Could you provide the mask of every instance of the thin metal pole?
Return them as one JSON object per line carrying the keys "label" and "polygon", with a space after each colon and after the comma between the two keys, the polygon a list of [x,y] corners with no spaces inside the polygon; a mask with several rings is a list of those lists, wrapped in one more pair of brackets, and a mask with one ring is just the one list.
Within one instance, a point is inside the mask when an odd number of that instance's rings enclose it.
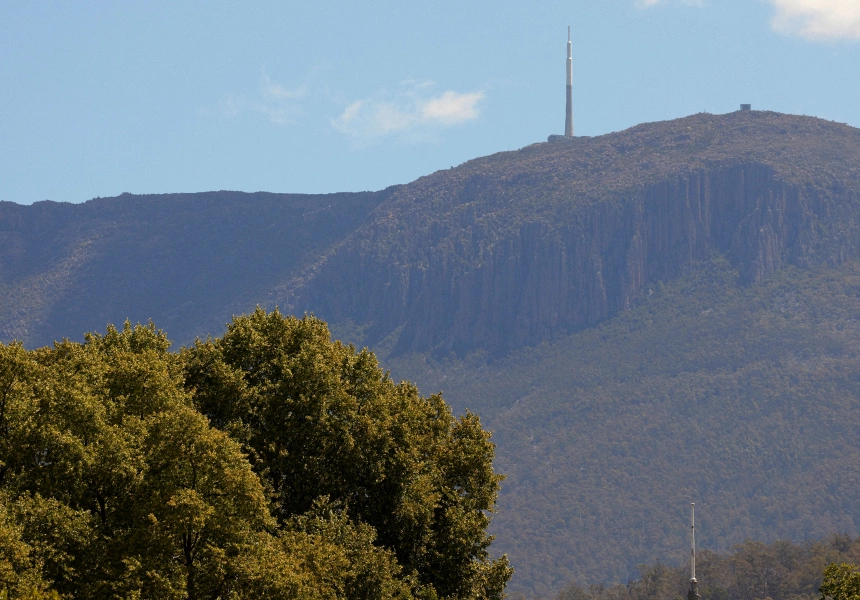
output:
{"label": "thin metal pole", "polygon": [[694,513],[695,504],[691,502],[691,580],[696,580],[696,571],[695,542],[695,511]]}

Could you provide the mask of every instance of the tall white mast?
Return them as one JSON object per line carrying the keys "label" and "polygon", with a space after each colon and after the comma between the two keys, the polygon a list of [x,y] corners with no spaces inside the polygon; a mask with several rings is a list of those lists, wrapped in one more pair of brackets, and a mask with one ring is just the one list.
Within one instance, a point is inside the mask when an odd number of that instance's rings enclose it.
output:
{"label": "tall white mast", "polygon": [[566,108],[565,131],[564,135],[567,137],[574,137],[572,98],[573,65],[572,62],[572,46],[570,34],[570,26],[568,26],[567,58],[566,65],[567,76],[566,95]]}

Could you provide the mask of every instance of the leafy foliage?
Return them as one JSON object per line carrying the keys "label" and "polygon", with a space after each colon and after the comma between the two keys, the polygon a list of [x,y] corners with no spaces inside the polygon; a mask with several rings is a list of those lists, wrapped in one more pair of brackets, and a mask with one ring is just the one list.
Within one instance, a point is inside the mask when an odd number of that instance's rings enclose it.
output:
{"label": "leafy foliage", "polygon": [[[493,447],[474,416],[455,419],[440,397],[422,399],[411,384],[394,385],[378,368],[372,355],[330,342],[325,323],[260,312],[235,319],[235,336],[199,344],[181,355],[168,352],[169,340],[153,326],[109,327],[104,335],[88,334],[83,344],[65,341],[31,352],[16,343],[0,346],[0,588],[8,598],[35,598],[42,594],[73,598],[414,598],[500,598],[510,572],[505,559],[489,562],[486,511],[493,508],[499,477],[492,472]],[[223,346],[244,365],[258,365],[246,382],[245,372],[220,358]],[[224,409],[211,420],[196,410],[195,403]],[[269,327],[261,345],[255,326]],[[396,544],[409,541],[412,555]],[[376,494],[361,504],[361,494]]]}
{"label": "leafy foliage", "polygon": [[259,309],[251,315],[235,318],[222,338],[199,343],[183,353],[189,389],[193,389],[198,407],[215,425],[241,438],[257,469],[273,491],[281,522],[309,510],[320,496],[342,504],[350,514],[375,528],[381,545],[394,551],[401,566],[443,597],[498,596],[510,573],[504,558],[492,563],[486,551],[492,539],[485,534],[501,478],[491,470],[494,447],[475,414],[456,419],[439,395],[423,398],[411,383],[395,384],[379,367],[373,353],[331,341],[326,324],[312,317],[299,319]]}
{"label": "leafy foliage", "polygon": [[836,600],[855,600],[860,599],[860,569],[855,565],[844,563],[838,564],[832,563],[824,570],[823,581],[820,589],[822,596],[822,600],[829,598]]}

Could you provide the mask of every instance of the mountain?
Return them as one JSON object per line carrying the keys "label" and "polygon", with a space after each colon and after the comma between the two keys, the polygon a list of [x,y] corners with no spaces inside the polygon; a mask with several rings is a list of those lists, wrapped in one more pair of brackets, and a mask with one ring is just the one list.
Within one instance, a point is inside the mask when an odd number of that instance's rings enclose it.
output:
{"label": "mountain", "polygon": [[741,112],[720,116],[702,114],[670,122],[642,125],[620,133],[540,144],[468,162],[455,170],[439,172],[397,189],[364,223],[282,296],[286,304],[300,309],[311,308],[335,322],[347,321],[366,326],[366,341],[376,345],[392,335],[396,352],[414,351],[459,352],[482,347],[498,354],[593,325],[629,306],[650,283],[679,276],[694,262],[720,251],[740,270],[743,283],[756,283],[785,265],[811,266],[836,264],[857,252],[857,238],[850,224],[858,215],[860,136],[856,129],[814,119],[761,112]]}
{"label": "mountain", "polygon": [[102,330],[107,322],[121,324],[126,318],[144,323],[151,319],[182,343],[221,332],[232,314],[243,313],[269,301],[276,286],[301,274],[301,269],[350,232],[387,196],[388,192],[319,195],[215,192],[207,193],[140,196],[125,194],[116,198],[98,198],[79,205],[45,201],[26,206],[0,201],[0,340],[21,339],[31,346],[44,345],[63,337],[79,339],[85,331]]}
{"label": "mountain", "polygon": [[756,111],[719,115],[701,114],[593,138],[563,139],[485,157],[379,192],[314,196],[222,192],[96,199],[81,205],[0,203],[0,339],[20,338],[31,347],[124,320],[153,320],[181,345],[207,333],[220,334],[230,315],[261,305],[297,312],[310,311],[329,321],[338,337],[375,348],[394,377],[416,380],[424,394],[441,390],[458,411],[474,409],[495,432],[498,468],[507,475],[495,521],[495,552],[507,551],[516,570],[512,589],[546,595],[576,578],[580,583],[626,581],[643,562],[685,560],[687,503],[697,502],[702,546],[721,552],[746,538],[811,540],[836,532],[858,535],[860,520],[855,501],[860,483],[860,232],[860,130],[819,119]]}
{"label": "mountain", "polygon": [[718,256],[672,282],[650,286],[643,301],[599,325],[495,359],[479,354],[435,360],[425,353],[399,356],[385,364],[398,377],[407,377],[428,392],[440,390],[458,410],[474,409],[493,431],[498,448],[496,467],[507,475],[491,531],[499,536],[493,550],[507,553],[515,570],[513,589],[547,596],[574,579],[581,584],[626,582],[637,577],[638,565],[658,561],[681,566],[689,556],[689,502],[696,502],[697,540],[701,548],[724,552],[748,538],[764,541],[821,539],[835,533],[855,535],[860,531],[860,310],[860,260],[830,269],[787,268],[756,286],[739,286],[740,272]]}

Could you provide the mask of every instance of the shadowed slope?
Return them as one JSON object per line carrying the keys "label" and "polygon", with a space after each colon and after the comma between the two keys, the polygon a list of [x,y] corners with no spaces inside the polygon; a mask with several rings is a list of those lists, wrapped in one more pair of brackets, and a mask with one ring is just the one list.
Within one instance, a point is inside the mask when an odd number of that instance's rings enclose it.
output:
{"label": "shadowed slope", "polygon": [[107,322],[154,320],[180,343],[189,343],[196,335],[218,334],[232,314],[250,311],[257,303],[271,303],[273,288],[301,273],[301,269],[357,227],[388,192],[326,195],[247,194],[235,192],[211,192],[207,193],[101,198],[79,205],[42,202],[26,207],[3,201],[0,208],[0,340],[22,339],[29,346],[47,344],[64,336],[75,338],[85,331],[102,329]]}

